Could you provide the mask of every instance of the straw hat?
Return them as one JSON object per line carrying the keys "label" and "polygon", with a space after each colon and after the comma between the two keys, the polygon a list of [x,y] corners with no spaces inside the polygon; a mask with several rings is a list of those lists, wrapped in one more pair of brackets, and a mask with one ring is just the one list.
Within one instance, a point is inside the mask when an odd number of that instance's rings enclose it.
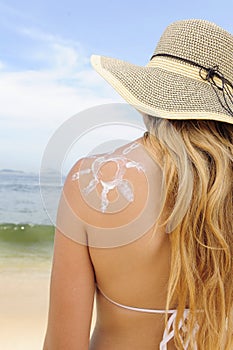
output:
{"label": "straw hat", "polygon": [[212,119],[233,124],[233,36],[222,28],[208,21],[191,19],[174,22],[167,27],[160,40],[148,65],[143,67],[112,58],[94,55],[90,59],[95,70],[130,104],[140,111],[153,116],[170,119]]}

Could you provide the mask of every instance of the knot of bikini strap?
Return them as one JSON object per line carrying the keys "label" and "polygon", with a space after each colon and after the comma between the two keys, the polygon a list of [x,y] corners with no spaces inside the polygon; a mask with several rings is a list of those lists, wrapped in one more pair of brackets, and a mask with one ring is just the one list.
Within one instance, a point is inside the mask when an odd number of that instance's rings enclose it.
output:
{"label": "knot of bikini strap", "polygon": [[[163,334],[163,338],[161,342],[160,341],[160,346],[159,350],[167,350],[167,345],[169,341],[173,338],[174,338],[175,330],[175,322],[177,314],[177,310],[174,310],[170,317],[169,318]],[[188,309],[185,309],[183,314],[183,318],[179,321],[178,328],[178,330],[182,330],[184,332],[188,331],[187,330],[185,326],[185,321],[188,319],[189,311]],[[180,337],[183,346],[183,350],[187,350],[189,346],[189,339],[188,339],[184,342],[182,338]],[[193,333],[194,337],[197,332],[199,328],[197,324],[194,328]],[[195,346],[193,350],[197,350],[196,343]]]}

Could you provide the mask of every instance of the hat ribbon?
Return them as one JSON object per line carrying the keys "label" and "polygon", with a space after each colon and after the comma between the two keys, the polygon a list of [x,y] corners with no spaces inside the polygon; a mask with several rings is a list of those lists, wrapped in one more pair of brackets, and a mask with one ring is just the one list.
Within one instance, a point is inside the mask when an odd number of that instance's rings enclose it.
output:
{"label": "hat ribbon", "polygon": [[[219,66],[217,65],[210,68],[207,68],[201,67],[199,71],[199,74],[202,79],[208,81],[211,85],[220,103],[225,110],[227,110],[233,117],[233,110],[230,106],[228,101],[227,100],[227,96],[232,106],[233,104],[233,96],[231,93],[229,86],[233,87],[231,84],[224,76],[219,70]],[[221,100],[219,96],[218,92],[219,91],[214,88],[216,88],[223,92],[223,98],[225,103],[225,107]],[[222,86],[218,86],[215,81],[214,78],[216,76],[221,80],[222,84]],[[207,70],[206,71],[206,75],[204,77],[202,73],[203,69]]]}
{"label": "hat ribbon", "polygon": [[[203,80],[209,82],[214,91],[222,107],[233,117],[233,95],[232,93],[233,89],[233,85],[230,81],[226,79],[219,69],[219,66],[217,65],[207,68],[197,63],[190,60],[186,59],[176,56],[168,54],[156,54],[151,57],[151,61],[155,56],[161,56],[173,58],[187,63],[197,67],[199,67],[199,75]],[[223,98],[224,102],[222,102],[222,100],[219,95],[218,91],[222,91],[223,94]],[[216,83],[216,77],[219,83],[220,80],[220,85]]]}

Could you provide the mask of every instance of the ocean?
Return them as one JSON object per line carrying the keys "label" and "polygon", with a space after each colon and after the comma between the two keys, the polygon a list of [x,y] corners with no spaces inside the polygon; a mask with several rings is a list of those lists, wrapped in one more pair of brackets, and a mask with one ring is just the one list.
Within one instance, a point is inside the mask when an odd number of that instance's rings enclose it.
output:
{"label": "ocean", "polygon": [[[0,316],[1,337],[0,338],[0,349],[9,350],[13,349],[22,350],[41,350],[46,330],[49,305],[49,289],[53,255],[54,227],[43,206],[40,192],[39,177],[37,174],[7,170],[2,170],[0,173],[0,307],[1,311]],[[46,185],[51,193],[50,181]]]}
{"label": "ocean", "polygon": [[[17,224],[22,223],[45,225],[52,225],[51,221],[43,206],[40,189],[39,178],[39,174],[22,172],[10,170],[0,170],[0,223],[13,223]],[[48,179],[46,191],[50,191],[53,185]]]}
{"label": "ocean", "polygon": [[[0,269],[1,273],[11,270],[24,273],[28,268],[42,271],[44,266],[46,270],[51,260],[53,247],[54,227],[49,216],[43,206],[40,190],[39,179],[39,175],[34,173],[29,173],[10,170],[0,170]],[[50,180],[47,184],[47,192],[51,191],[50,185],[53,186]],[[56,211],[56,206],[50,210]],[[62,186],[56,190],[61,191]]]}

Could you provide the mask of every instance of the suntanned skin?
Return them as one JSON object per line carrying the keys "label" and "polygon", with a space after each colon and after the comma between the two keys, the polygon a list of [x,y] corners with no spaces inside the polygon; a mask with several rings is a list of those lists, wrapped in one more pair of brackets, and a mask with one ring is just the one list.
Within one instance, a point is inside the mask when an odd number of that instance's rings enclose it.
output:
{"label": "suntanned skin", "polygon": [[[106,248],[96,247],[98,241],[90,246],[77,243],[72,235],[67,237],[57,229],[56,231],[50,293],[50,303],[48,325],[43,350],[153,350],[158,349],[164,330],[164,314],[151,314],[132,311],[123,309],[106,300],[98,291],[96,295],[97,307],[97,321],[91,340],[89,340],[89,336],[94,296],[97,283],[107,296],[119,303],[140,308],[164,309],[166,304],[166,290],[169,276],[170,256],[170,248],[169,237],[162,228],[157,228],[153,236],[153,226],[144,233],[142,224],[141,233],[133,242],[116,247]],[[60,231],[63,222],[63,232],[79,230],[80,237],[91,235],[100,224],[106,227],[117,227],[124,224],[129,217],[133,218],[139,215],[146,199],[148,185],[143,177],[134,168],[126,174],[126,178],[133,184],[135,201],[129,204],[126,209],[113,214],[109,213],[102,213],[89,205],[83,198],[76,183],[70,179],[72,174],[80,169],[79,161],[68,176],[64,189],[64,193],[72,209],[82,220],[75,224],[68,218],[64,210],[58,211]],[[109,162],[101,170],[104,180],[111,179],[115,171],[115,164]],[[161,174],[151,169],[150,177],[154,179],[155,186],[161,186]],[[116,200],[118,194],[111,191],[109,197],[110,202]],[[173,341],[168,344],[168,350],[175,350]],[[142,161],[147,162],[144,156]],[[160,200],[154,197],[153,201]],[[101,190],[97,187],[97,192]],[[140,138],[137,142],[141,142]]]}

